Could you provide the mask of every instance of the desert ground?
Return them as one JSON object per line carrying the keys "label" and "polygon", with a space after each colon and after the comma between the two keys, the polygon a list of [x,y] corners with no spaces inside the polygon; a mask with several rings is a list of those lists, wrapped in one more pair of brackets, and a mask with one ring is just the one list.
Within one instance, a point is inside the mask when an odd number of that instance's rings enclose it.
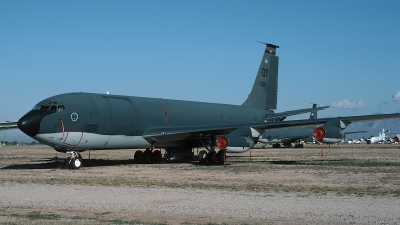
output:
{"label": "desert ground", "polygon": [[400,144],[388,144],[386,145],[340,145],[324,146],[323,157],[320,156],[320,146],[310,145],[303,149],[289,148],[274,149],[269,146],[263,150],[259,148],[240,154],[228,154],[227,165],[203,165],[196,162],[186,162],[154,164],[136,164],[132,161],[135,150],[115,150],[82,152],[83,166],[80,170],[67,170],[63,163],[67,155],[45,146],[4,146],[0,148],[0,224],[7,224],[400,224]]}

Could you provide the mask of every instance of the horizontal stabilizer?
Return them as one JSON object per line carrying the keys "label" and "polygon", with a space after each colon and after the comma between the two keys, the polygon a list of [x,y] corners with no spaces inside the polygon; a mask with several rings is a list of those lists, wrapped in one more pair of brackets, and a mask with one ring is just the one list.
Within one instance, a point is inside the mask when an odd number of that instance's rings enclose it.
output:
{"label": "horizontal stabilizer", "polygon": [[16,121],[10,122],[12,121],[7,121],[5,122],[0,122],[0,130],[7,130],[16,129],[18,128],[17,125],[18,122]]}

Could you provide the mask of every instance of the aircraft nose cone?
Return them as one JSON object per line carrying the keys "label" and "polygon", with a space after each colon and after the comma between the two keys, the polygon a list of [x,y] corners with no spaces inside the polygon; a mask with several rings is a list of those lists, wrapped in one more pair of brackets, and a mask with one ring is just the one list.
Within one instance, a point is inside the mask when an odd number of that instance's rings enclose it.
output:
{"label": "aircraft nose cone", "polygon": [[40,128],[40,124],[43,117],[49,114],[50,111],[38,111],[32,110],[19,119],[18,124],[18,128],[23,132],[28,135],[32,137],[36,136],[38,133]]}

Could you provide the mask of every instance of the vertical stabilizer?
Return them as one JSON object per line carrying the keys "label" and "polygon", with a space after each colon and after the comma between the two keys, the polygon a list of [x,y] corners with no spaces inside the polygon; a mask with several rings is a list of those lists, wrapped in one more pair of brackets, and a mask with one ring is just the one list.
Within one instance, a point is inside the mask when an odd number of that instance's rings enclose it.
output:
{"label": "vertical stabilizer", "polygon": [[[318,110],[312,110],[310,113],[310,117],[309,118],[310,120],[315,119],[317,119],[317,114]],[[316,109],[317,104],[313,103],[313,107],[311,108]]]}
{"label": "vertical stabilizer", "polygon": [[250,94],[247,99],[242,105],[243,106],[264,109],[276,109],[277,107],[278,76],[278,69],[279,57],[276,56],[276,50],[280,46],[264,43],[266,47],[255,81],[252,89]]}

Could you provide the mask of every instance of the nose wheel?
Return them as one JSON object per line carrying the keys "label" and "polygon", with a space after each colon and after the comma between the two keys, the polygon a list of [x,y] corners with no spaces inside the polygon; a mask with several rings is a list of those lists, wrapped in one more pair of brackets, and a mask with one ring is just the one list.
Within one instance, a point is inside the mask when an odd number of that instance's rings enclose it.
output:
{"label": "nose wheel", "polygon": [[71,156],[67,157],[65,161],[66,167],[70,169],[78,169],[82,167],[82,158],[79,152],[73,151],[69,152],[67,152],[71,154]]}

